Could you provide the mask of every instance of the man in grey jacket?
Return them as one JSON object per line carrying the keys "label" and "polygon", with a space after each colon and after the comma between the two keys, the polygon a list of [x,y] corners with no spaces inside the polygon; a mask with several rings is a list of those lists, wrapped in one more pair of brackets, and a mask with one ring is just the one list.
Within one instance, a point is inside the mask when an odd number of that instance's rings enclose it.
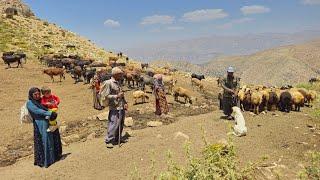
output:
{"label": "man in grey jacket", "polygon": [[[124,93],[122,92],[119,80],[120,81],[123,75],[123,71],[120,68],[116,67],[112,69],[112,78],[109,80],[105,81],[103,85],[101,86],[105,89],[102,89],[102,90],[104,94],[103,95],[107,100],[108,105],[109,109],[108,122],[108,130],[105,142],[106,143],[108,148],[112,148],[114,144],[118,144],[119,140],[119,136],[120,138],[122,133],[124,122],[125,116],[125,112],[128,108],[128,105],[125,99]],[[120,142],[125,142],[120,139]],[[120,136],[119,133],[119,127],[120,129]]]}

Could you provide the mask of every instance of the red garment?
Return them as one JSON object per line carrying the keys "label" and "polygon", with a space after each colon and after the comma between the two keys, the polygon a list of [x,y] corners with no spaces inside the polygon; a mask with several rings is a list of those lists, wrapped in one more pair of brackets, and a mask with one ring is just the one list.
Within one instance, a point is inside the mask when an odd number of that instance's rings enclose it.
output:
{"label": "red garment", "polygon": [[59,97],[55,96],[56,95],[51,94],[48,98],[44,96],[41,99],[41,104],[48,108],[49,109],[58,108],[58,106],[60,102],[60,101]]}

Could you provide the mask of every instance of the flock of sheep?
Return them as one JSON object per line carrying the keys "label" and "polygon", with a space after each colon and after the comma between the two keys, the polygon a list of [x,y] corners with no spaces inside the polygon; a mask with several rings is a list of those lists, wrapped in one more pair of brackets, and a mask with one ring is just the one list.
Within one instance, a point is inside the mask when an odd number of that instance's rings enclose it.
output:
{"label": "flock of sheep", "polygon": [[279,110],[285,112],[290,112],[291,110],[300,111],[300,107],[304,107],[305,105],[311,107],[314,101],[317,97],[317,92],[313,90],[308,90],[304,88],[297,88],[289,86],[285,86],[280,88],[276,87],[272,87],[268,88],[264,86],[259,85],[253,86],[249,86],[245,85],[238,91],[237,97],[240,103],[240,108],[244,111],[252,111],[256,114],[266,110],[270,111]]}

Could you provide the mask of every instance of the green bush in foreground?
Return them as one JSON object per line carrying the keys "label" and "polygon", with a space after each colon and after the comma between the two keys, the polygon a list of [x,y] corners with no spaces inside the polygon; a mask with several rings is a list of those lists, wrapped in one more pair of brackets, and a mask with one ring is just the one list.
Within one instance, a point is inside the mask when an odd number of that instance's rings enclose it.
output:
{"label": "green bush in foreground", "polygon": [[310,154],[310,159],[311,163],[302,170],[299,175],[300,179],[310,179],[319,180],[320,178],[320,152],[313,152],[311,153]]}
{"label": "green bush in foreground", "polygon": [[201,180],[212,179],[250,179],[250,173],[254,168],[249,168],[242,170],[237,167],[238,163],[236,159],[234,147],[232,143],[225,144],[221,143],[212,144],[206,145],[199,158],[192,157],[190,154],[189,145],[187,148],[188,164],[184,167],[178,165],[171,160],[171,154],[169,154],[168,171],[161,174],[159,179],[171,179],[175,180],[186,179],[197,179]]}

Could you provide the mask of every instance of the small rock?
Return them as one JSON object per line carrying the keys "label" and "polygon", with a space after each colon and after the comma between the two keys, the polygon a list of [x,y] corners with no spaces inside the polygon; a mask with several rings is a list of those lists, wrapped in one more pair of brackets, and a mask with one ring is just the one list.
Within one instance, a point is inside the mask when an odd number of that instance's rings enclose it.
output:
{"label": "small rock", "polygon": [[102,113],[98,115],[97,114],[97,119],[101,121],[106,121],[108,118],[108,112],[103,112],[105,113]]}
{"label": "small rock", "polygon": [[174,134],[174,138],[175,140],[179,138],[182,138],[186,140],[189,140],[189,136],[181,132],[177,132]]}
{"label": "small rock", "polygon": [[299,129],[299,127],[294,127],[297,129]]}
{"label": "small rock", "polygon": [[4,152],[8,150],[8,148],[3,146],[0,146],[0,152]]}
{"label": "small rock", "polygon": [[91,116],[87,118],[89,121],[92,121],[97,119],[97,116],[93,115],[95,116]]}
{"label": "small rock", "polygon": [[96,138],[97,136],[98,135],[94,132],[92,133],[91,134],[87,136],[87,140],[91,140]]}
{"label": "small rock", "polygon": [[134,123],[133,120],[133,118],[131,117],[126,117],[124,121],[124,125],[127,127],[132,127]]}
{"label": "small rock", "polygon": [[185,104],[185,107],[190,107],[191,105],[192,104],[189,103]]}
{"label": "small rock", "polygon": [[266,114],[266,111],[262,111],[261,114]]}
{"label": "small rock", "polygon": [[148,123],[147,121],[147,126],[152,127],[156,127],[161,126],[164,124],[162,122],[158,121],[149,121]]}
{"label": "small rock", "polygon": [[134,131],[130,130],[128,130],[124,133],[125,135],[126,136],[132,137],[134,135]]}
{"label": "small rock", "polygon": [[63,138],[65,141],[69,143],[70,142],[75,142],[80,140],[80,136],[77,134],[73,134],[69,136]]}
{"label": "small rock", "polygon": [[256,114],[252,112],[248,113],[253,116],[256,116]]}
{"label": "small rock", "polygon": [[308,143],[306,142],[296,142],[299,144],[308,145]]}
{"label": "small rock", "polygon": [[62,134],[66,132],[67,126],[60,126],[59,128],[59,132]]}
{"label": "small rock", "polygon": [[199,106],[192,106],[192,108],[193,110],[198,109],[199,109]]}
{"label": "small rock", "polygon": [[61,143],[63,146],[67,146],[68,145],[65,141],[61,139]]}
{"label": "small rock", "polygon": [[88,125],[88,124],[89,123],[85,122],[81,125],[84,127]]}

